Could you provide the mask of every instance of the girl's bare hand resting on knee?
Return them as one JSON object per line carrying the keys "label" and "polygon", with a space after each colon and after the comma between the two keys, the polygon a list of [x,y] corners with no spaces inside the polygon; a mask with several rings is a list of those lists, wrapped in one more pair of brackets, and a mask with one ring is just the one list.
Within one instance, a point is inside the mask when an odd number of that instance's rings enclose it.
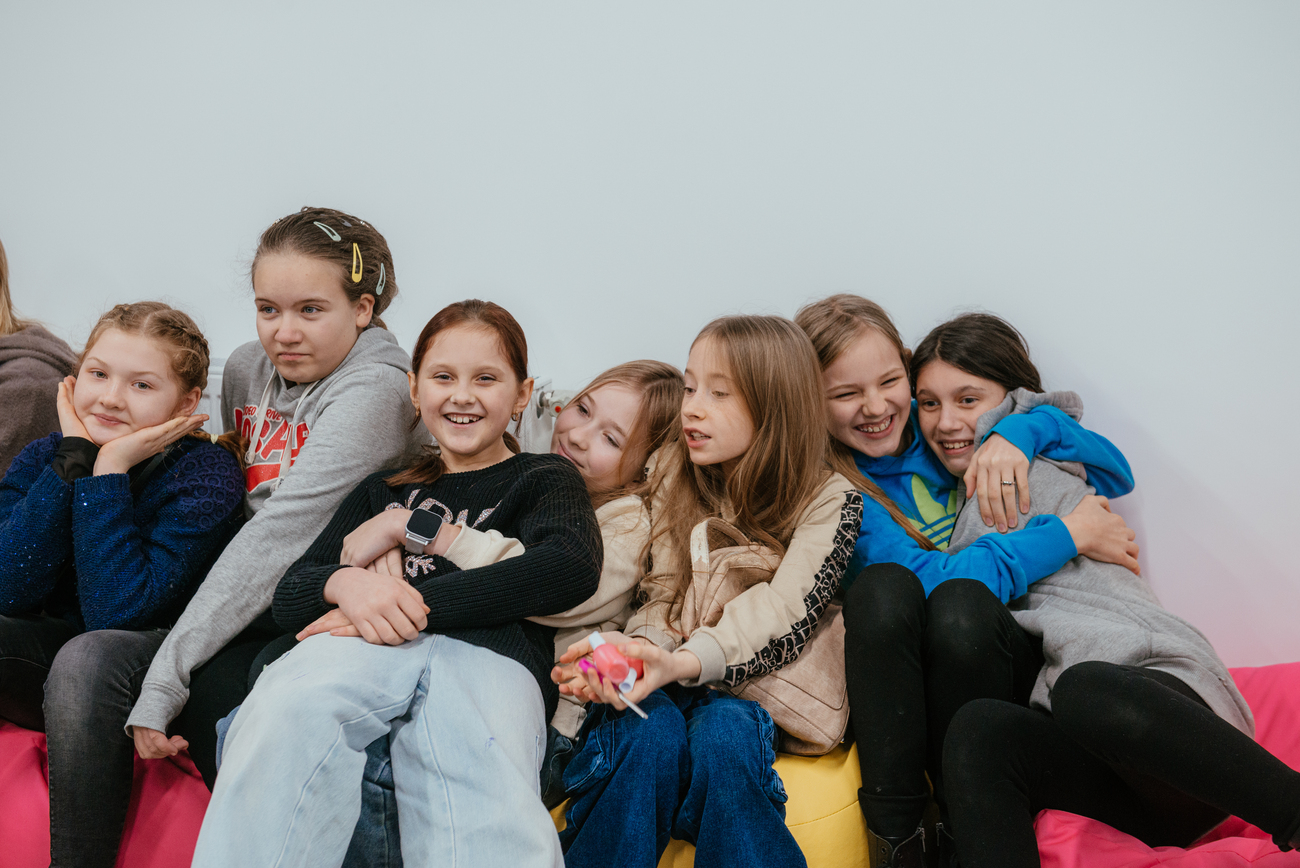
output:
{"label": "girl's bare hand resting on knee", "polygon": [[141,726],[134,726],[131,731],[137,752],[143,759],[156,759],[178,755],[180,751],[188,748],[189,744],[185,739],[178,735],[174,735],[169,738],[162,732]]}

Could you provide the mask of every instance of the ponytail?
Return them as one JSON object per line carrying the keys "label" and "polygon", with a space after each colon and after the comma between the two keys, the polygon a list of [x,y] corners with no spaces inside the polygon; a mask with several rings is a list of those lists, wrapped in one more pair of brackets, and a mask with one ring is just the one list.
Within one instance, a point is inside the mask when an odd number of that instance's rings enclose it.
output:
{"label": "ponytail", "polygon": [[210,435],[204,431],[191,432],[190,436],[207,441],[231,453],[235,458],[239,465],[241,472],[245,472],[247,468],[246,454],[249,444],[249,440],[236,430],[228,431],[220,435]]}

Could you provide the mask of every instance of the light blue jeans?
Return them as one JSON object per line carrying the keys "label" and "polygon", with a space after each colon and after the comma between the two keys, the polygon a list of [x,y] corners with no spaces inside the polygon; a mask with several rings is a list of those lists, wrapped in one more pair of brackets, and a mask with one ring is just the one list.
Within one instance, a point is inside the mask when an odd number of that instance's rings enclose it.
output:
{"label": "light blue jeans", "polygon": [[538,795],[538,774],[544,753],[546,727],[541,693],[529,672],[519,663],[482,648],[437,634],[425,634],[395,648],[327,635],[311,636],[266,669],[234,720],[224,746],[222,765],[191,864],[197,868],[341,865],[360,811],[361,779],[368,744],[388,734],[406,865],[560,867],[563,863],[554,826]]}

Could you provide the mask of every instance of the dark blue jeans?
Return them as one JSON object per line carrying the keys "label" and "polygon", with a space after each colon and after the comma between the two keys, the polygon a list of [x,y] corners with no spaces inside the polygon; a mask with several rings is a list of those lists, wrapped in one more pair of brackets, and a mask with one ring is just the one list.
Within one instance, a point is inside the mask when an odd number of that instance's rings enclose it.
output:
{"label": "dark blue jeans", "polygon": [[686,689],[671,685],[640,702],[648,720],[602,705],[594,706],[585,729],[585,744],[565,770],[564,782],[572,800],[566,814],[567,828],[560,834],[567,868],[586,866],[656,865],[672,836],[696,845],[695,864],[701,868],[732,866],[768,866],[790,868],[807,865],[784,821],[786,793],[773,767],[777,730],[769,714],[757,704],[703,688]]}

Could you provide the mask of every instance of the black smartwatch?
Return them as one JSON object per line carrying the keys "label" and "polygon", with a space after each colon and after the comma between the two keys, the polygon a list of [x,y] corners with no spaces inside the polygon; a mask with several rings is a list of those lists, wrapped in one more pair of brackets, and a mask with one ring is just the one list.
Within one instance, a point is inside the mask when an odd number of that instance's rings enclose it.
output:
{"label": "black smartwatch", "polygon": [[411,514],[406,525],[405,534],[405,549],[409,552],[415,554],[423,554],[427,545],[436,537],[445,521],[444,517],[438,515],[427,509],[415,509]]}

